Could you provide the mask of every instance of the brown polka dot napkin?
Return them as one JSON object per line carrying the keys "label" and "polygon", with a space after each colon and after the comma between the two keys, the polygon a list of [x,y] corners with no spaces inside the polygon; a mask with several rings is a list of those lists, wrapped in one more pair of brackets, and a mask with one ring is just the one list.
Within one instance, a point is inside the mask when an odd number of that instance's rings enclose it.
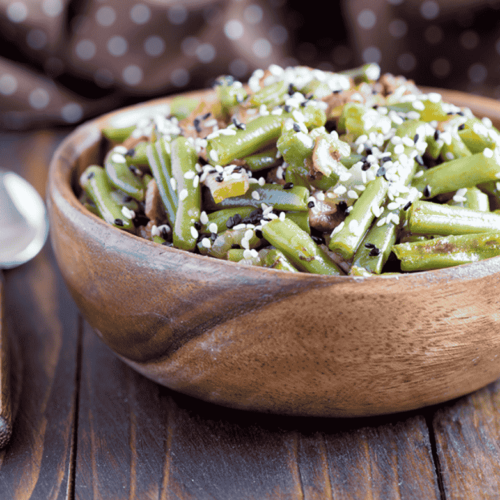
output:
{"label": "brown polka dot napkin", "polygon": [[289,35],[280,20],[280,10],[272,8],[274,2],[215,0],[187,0],[180,2],[164,2],[157,0],[90,0],[85,2],[65,0],[0,0],[0,127],[19,129],[41,124],[77,123],[83,119],[131,101],[209,85],[217,75],[230,73],[239,78],[247,77],[255,68],[269,66],[272,62],[283,63]]}
{"label": "brown polka dot napkin", "polygon": [[230,74],[245,81],[254,69],[267,67],[272,63],[281,65],[302,64],[337,71],[367,62],[378,62],[384,72],[404,75],[415,80],[418,84],[457,89],[500,98],[500,0],[345,0],[331,3],[321,12],[299,0],[73,0],[0,0],[0,127],[12,129],[61,124],[72,124],[119,106],[162,95],[208,86],[220,74]]}

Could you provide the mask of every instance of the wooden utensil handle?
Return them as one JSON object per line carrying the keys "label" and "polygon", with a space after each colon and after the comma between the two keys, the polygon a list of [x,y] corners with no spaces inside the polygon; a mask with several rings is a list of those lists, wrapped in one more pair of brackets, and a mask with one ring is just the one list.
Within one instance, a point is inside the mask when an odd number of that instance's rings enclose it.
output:
{"label": "wooden utensil handle", "polygon": [[0,273],[0,449],[4,447],[8,442],[11,436],[12,430],[12,412],[10,386],[9,353],[9,348],[8,344],[4,294],[4,285],[2,276]]}

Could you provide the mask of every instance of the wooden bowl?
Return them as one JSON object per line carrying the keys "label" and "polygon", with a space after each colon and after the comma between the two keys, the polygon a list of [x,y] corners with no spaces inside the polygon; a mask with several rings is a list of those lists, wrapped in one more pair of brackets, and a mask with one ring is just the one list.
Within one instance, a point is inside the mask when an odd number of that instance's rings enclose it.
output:
{"label": "wooden bowl", "polygon": [[[500,377],[500,257],[449,269],[387,277],[334,277],[290,273],[232,263],[161,246],[109,226],[78,203],[73,189],[80,173],[101,154],[101,127],[126,124],[139,113],[151,113],[170,102],[169,97],[106,115],[77,128],[60,146],[51,162],[48,191],[52,243],[61,272],[80,311],[104,342],[123,360],[145,376],[175,390],[229,407],[292,415],[340,417],[364,416],[409,410],[449,400],[478,389]],[[493,100],[450,91],[440,91],[445,100],[470,107],[474,113],[491,118],[497,127],[500,123],[500,104]]]}

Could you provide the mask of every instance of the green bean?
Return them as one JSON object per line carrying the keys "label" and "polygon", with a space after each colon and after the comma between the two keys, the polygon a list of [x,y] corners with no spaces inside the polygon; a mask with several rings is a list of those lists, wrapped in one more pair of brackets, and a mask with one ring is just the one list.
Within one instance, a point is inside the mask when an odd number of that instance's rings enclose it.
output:
{"label": "green bean", "polygon": [[106,155],[105,162],[105,170],[111,185],[137,200],[138,201],[143,201],[145,193],[143,182],[141,177],[134,174],[127,164],[125,156],[112,150]]}
{"label": "green bean", "polygon": [[279,150],[275,147],[260,152],[250,156],[243,158],[243,160],[250,171],[255,172],[263,170],[272,167],[276,165],[278,161],[277,155]]}
{"label": "green bean", "polygon": [[250,97],[248,102],[250,106],[257,107],[264,105],[271,108],[283,104],[288,96],[288,82],[282,80],[266,86],[265,86]]}
{"label": "green bean", "polygon": [[353,257],[363,238],[374,218],[373,209],[377,210],[383,202],[387,194],[388,186],[388,182],[382,177],[378,177],[369,183],[358,199],[355,203],[352,210],[344,221],[344,225],[332,235],[329,245],[330,250],[334,251],[340,254],[344,259],[348,260]]}
{"label": "green bean", "polygon": [[179,121],[186,118],[199,106],[200,100],[196,98],[192,98],[188,97],[178,96],[173,99],[170,104],[170,114],[176,117]]}
{"label": "green bean", "polygon": [[[197,173],[195,167],[198,157],[194,148],[186,138],[179,136],[171,142],[171,164],[173,177],[176,181],[178,193],[178,205],[175,223],[173,229],[173,242],[175,247],[185,250],[191,251],[195,249],[197,241],[198,233],[194,226],[194,224],[199,222],[201,210],[201,190]],[[191,177],[186,179],[186,174]]]}
{"label": "green bean", "polygon": [[476,186],[484,193],[488,196],[490,206],[490,210],[495,210],[500,209],[500,188],[499,190],[500,185],[499,181],[488,181],[490,182],[481,183]]}
{"label": "green bean", "polygon": [[500,231],[477,234],[451,236],[413,243],[398,244],[393,247],[394,253],[401,262],[401,270],[406,271],[420,271],[454,266],[473,262],[500,255]]}
{"label": "green bean", "polygon": [[[297,114],[298,110],[288,113],[284,112],[280,115],[271,114],[258,117],[246,124],[245,130],[237,130],[234,135],[225,135],[221,134],[216,137],[208,139],[207,150],[207,154],[209,161],[212,165],[226,165],[236,158],[242,158],[252,154],[276,141],[280,135],[283,121],[287,118],[293,118],[293,113]],[[300,111],[304,119],[304,123],[309,127],[323,126],[326,121],[326,115],[322,110],[312,105],[308,105]]]}
{"label": "green bean", "polygon": [[225,114],[230,114],[233,108],[245,100],[247,96],[247,92],[240,82],[236,82],[232,77],[220,77],[217,81],[216,93],[221,105],[221,111]]}
{"label": "green bean", "polygon": [[387,133],[391,127],[391,120],[386,116],[381,115],[375,110],[362,104],[352,102],[348,102],[344,106],[338,122],[338,131],[347,132],[351,134],[356,138],[372,132],[381,133]]}
{"label": "green bean", "polygon": [[293,221],[296,224],[304,231],[309,234],[311,234],[311,229],[309,223],[309,211],[286,211],[286,217]]}
{"label": "green bean", "polygon": [[471,156],[472,154],[460,137],[456,134],[452,134],[450,144],[444,144],[440,152],[441,158],[445,161]]}
{"label": "green bean", "polygon": [[298,270],[296,269],[285,255],[284,253],[277,249],[263,249],[259,251],[259,257],[261,261],[263,266],[266,267],[285,271],[294,272],[298,272]]}
{"label": "green bean", "polygon": [[249,207],[260,208],[262,203],[273,206],[277,210],[281,210],[304,211],[308,210],[307,203],[307,199],[309,196],[309,192],[307,188],[300,186],[295,186],[290,189],[284,189],[280,184],[265,184],[261,186],[258,184],[251,184],[249,189],[244,195],[225,199],[218,203],[214,202],[211,196],[208,192],[206,201],[209,209],[217,209],[237,207]]}
{"label": "green bean", "polygon": [[134,227],[133,221],[124,215],[122,211],[123,207],[116,202],[111,195],[113,188],[109,181],[104,169],[96,165],[93,165],[88,167],[80,177],[80,184],[89,198],[90,198],[96,207],[102,219],[117,228],[133,231]]}
{"label": "green bean", "polygon": [[223,232],[228,228],[227,224],[230,219],[239,216],[237,220],[243,220],[256,210],[254,207],[237,207],[235,208],[231,208],[214,211],[208,215],[208,222],[201,226],[200,233],[205,234],[214,233],[210,229],[212,224],[216,224],[217,230],[215,233]]}
{"label": "green bean", "polygon": [[135,129],[135,125],[129,127],[119,128],[109,127],[102,129],[102,133],[104,137],[113,142],[123,143],[131,134]]}
{"label": "green bean", "polygon": [[465,201],[456,201],[452,198],[447,204],[454,206],[459,206],[470,209],[485,212],[490,212],[488,195],[484,193],[476,187],[472,188],[466,188],[466,191],[463,196],[465,199]]}
{"label": "green bean", "polygon": [[125,157],[129,165],[140,166],[148,166],[147,149],[148,141],[141,141],[131,150],[130,154],[127,153]]}
{"label": "green bean", "polygon": [[341,72],[340,74],[353,78],[355,82],[370,82],[378,80],[380,76],[380,67],[375,63],[368,63],[356,68],[352,69]]}
{"label": "green bean", "polygon": [[418,201],[413,204],[409,212],[409,229],[412,233],[425,234],[439,234],[444,236],[450,235],[470,234],[500,230],[500,215],[494,213],[475,210],[454,206],[444,205],[422,201]]}
{"label": "green bean", "polygon": [[472,153],[477,153],[481,152],[486,148],[495,149],[497,140],[499,139],[496,129],[487,127],[477,118],[469,118],[464,124],[463,129],[458,131],[459,136]]}
{"label": "green bean", "polygon": [[428,170],[420,177],[414,180],[413,184],[418,190],[422,192],[426,191],[426,198],[435,196],[439,194],[452,192],[462,188],[472,187],[480,183],[496,180],[500,174],[500,164],[497,154],[488,149],[484,150],[490,154],[485,155],[485,152],[474,154],[470,156],[446,162]]}
{"label": "green bean", "polygon": [[[251,249],[256,248],[262,245],[262,240],[255,233],[255,231],[245,228],[239,229],[229,229],[219,234],[208,249],[203,244],[203,240],[197,245],[200,253],[221,259],[227,259],[229,250],[236,246],[237,247]],[[251,233],[251,237],[247,238],[249,230]]]}
{"label": "green bean", "polygon": [[147,148],[147,154],[150,167],[156,182],[169,224],[173,227],[175,225],[178,202],[177,194],[173,188],[171,181],[171,176],[166,165],[170,166],[170,155],[163,155],[163,149],[160,155],[158,146],[163,140],[162,138],[154,144],[149,144]]}
{"label": "green bean", "polygon": [[337,275],[343,274],[339,267],[326,255],[305,231],[301,230],[294,222],[286,218],[283,221],[278,218],[271,221],[262,227],[262,232],[265,239],[275,247],[283,252],[296,268],[316,274]]}

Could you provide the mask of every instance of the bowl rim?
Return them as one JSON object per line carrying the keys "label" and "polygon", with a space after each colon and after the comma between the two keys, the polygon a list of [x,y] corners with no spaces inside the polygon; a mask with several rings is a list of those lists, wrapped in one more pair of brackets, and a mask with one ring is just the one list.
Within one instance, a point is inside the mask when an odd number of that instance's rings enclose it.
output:
{"label": "bowl rim", "polygon": [[[75,165],[83,152],[90,148],[99,146],[102,140],[101,130],[118,118],[127,114],[136,115],[138,111],[142,116],[154,116],[154,110],[165,109],[175,97],[196,97],[210,95],[215,95],[213,89],[208,88],[156,98],[114,110],[87,121],[77,127],[63,140],[54,153],[50,162],[46,196],[49,213],[51,198],[57,204],[56,198],[51,194],[58,193],[72,212],[72,216],[77,216],[81,221],[88,220],[98,224],[104,232],[103,237],[109,236],[122,239],[125,246],[132,241],[136,244],[143,244],[159,255],[172,253],[212,262],[215,260],[224,265],[234,266],[241,271],[246,270],[273,275],[279,272],[282,279],[286,274],[291,279],[307,282],[313,281],[325,285],[337,283],[357,283],[375,280],[412,281],[416,284],[422,280],[443,281],[450,281],[483,277],[500,271],[500,256],[493,257],[475,262],[434,270],[364,276],[341,275],[337,276],[314,274],[302,272],[295,273],[285,272],[271,268],[252,266],[193,253],[172,247],[167,247],[141,237],[113,227],[96,215],[87,210],[79,201],[72,187]],[[442,95],[444,100],[451,102],[461,107],[470,107],[471,101],[485,113],[480,118],[486,116],[500,125],[500,102],[490,98],[453,90],[419,86],[424,93],[436,92]],[[493,119],[488,115],[496,112],[498,116]]]}

